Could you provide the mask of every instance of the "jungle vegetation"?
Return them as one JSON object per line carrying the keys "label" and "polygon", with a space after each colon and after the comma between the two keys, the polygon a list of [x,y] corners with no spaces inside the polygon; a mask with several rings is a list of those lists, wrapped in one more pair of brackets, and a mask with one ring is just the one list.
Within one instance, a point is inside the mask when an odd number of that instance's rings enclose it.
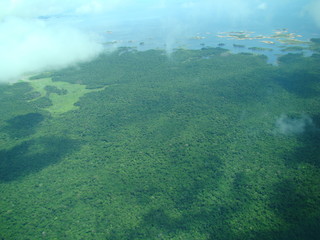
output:
{"label": "jungle vegetation", "polygon": [[[193,239],[238,240],[242,239],[283,240],[317,239],[320,234],[320,88],[319,53],[306,58],[301,54],[288,54],[279,58],[279,66],[267,65],[265,56],[249,54],[232,54],[221,48],[206,47],[200,50],[177,49],[169,55],[159,49],[140,52],[130,48],[120,48],[116,51],[102,55],[93,61],[69,68],[32,77],[30,81],[0,86],[0,239],[147,239]],[[52,111],[62,102],[74,105],[59,111]]]}

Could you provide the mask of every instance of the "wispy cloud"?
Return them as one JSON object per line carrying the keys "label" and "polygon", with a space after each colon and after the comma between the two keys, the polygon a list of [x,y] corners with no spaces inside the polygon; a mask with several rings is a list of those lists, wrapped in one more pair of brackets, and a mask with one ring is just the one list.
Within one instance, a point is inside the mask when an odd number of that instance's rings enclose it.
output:
{"label": "wispy cloud", "polygon": [[[90,60],[99,54],[102,50],[102,46],[93,34],[83,31],[70,21],[64,21],[62,16],[80,11],[88,13],[90,11],[98,11],[99,4],[94,1],[77,1],[66,1],[68,4],[57,4],[57,1],[41,1],[37,0],[27,1],[19,0],[21,1],[1,1],[0,9],[0,82],[10,82],[18,80],[22,75],[66,67],[79,62]],[[81,2],[82,4],[76,6],[76,2]]]}
{"label": "wispy cloud", "polygon": [[310,15],[313,19],[317,26],[320,28],[320,0],[314,0],[309,4],[305,6],[304,12]]}
{"label": "wispy cloud", "polygon": [[307,115],[303,115],[299,117],[290,117],[286,115],[281,115],[276,121],[276,130],[280,133],[286,135],[298,134],[302,134],[308,127],[312,127],[313,126],[313,122],[311,118]]}
{"label": "wispy cloud", "polygon": [[52,25],[40,20],[15,18],[6,19],[0,26],[0,77],[0,81],[4,82],[17,80],[22,74],[36,73],[40,71],[62,68],[81,61],[86,61],[91,59],[101,52],[102,47],[89,36],[79,30],[65,26],[59,25]]}
{"label": "wispy cloud", "polygon": [[260,3],[257,8],[263,10],[267,9],[267,5],[264,1],[263,3]]}

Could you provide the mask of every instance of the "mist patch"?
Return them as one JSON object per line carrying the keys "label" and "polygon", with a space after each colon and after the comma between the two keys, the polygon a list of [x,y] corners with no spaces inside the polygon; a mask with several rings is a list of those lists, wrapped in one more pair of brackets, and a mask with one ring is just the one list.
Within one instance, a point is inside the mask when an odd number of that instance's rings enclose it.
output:
{"label": "mist patch", "polygon": [[276,121],[276,126],[277,132],[286,135],[301,134],[305,132],[306,130],[314,125],[313,122],[312,118],[306,115],[297,116],[281,115]]}

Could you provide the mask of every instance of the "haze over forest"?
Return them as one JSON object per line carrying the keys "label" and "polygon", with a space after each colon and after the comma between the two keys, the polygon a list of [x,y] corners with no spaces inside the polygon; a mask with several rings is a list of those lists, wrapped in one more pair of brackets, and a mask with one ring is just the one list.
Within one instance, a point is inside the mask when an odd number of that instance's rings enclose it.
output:
{"label": "haze over forest", "polygon": [[[190,1],[180,0],[172,1],[160,0],[142,0],[138,1],[126,0],[103,1],[99,0],[44,1],[38,0],[3,0],[0,4],[0,82],[7,82],[17,81],[21,77],[27,74],[48,70],[58,69],[81,62],[91,60],[105,50],[104,41],[113,41],[112,36],[106,36],[106,31],[111,30],[115,32],[126,31],[134,37],[139,37],[142,42],[144,37],[155,38],[166,45],[166,49],[170,51],[171,46],[178,39],[182,40],[200,31],[245,30],[263,31],[279,28],[288,28],[293,31],[311,34],[316,33],[320,27],[320,0],[286,0],[280,1],[274,0],[270,1],[256,0],[227,0],[223,1],[209,0]],[[117,46],[107,46],[110,51]]]}

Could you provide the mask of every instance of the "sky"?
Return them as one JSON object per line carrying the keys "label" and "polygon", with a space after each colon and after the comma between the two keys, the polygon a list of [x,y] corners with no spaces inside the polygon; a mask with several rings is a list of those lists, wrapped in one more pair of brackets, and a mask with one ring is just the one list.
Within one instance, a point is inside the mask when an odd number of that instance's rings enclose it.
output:
{"label": "sky", "polygon": [[140,33],[151,31],[158,32],[167,44],[182,36],[186,36],[191,32],[220,29],[233,30],[256,30],[268,28],[285,27],[297,28],[297,31],[320,31],[320,0],[196,0],[78,0],[70,0],[66,1],[56,0],[0,0],[0,83],[14,82],[25,76],[45,71],[49,71],[75,65],[81,62],[89,61],[93,59],[105,50],[105,31],[127,24],[131,31]]}

